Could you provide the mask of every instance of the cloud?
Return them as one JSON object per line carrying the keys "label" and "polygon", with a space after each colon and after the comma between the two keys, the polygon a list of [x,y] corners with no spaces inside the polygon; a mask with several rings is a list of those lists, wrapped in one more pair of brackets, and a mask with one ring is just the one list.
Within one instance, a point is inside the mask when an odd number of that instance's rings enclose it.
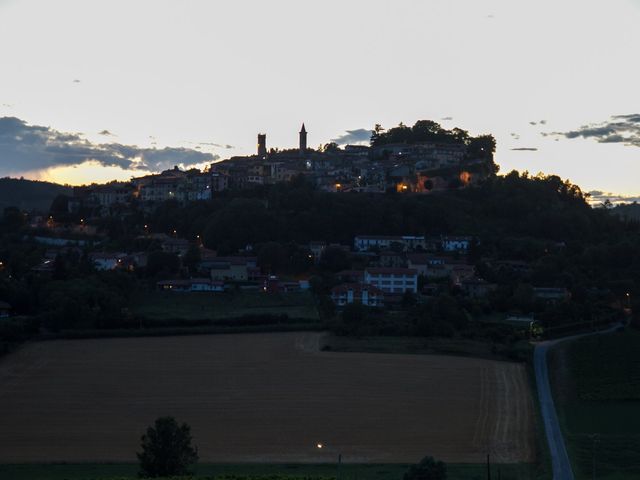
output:
{"label": "cloud", "polygon": [[519,147],[517,148],[512,148],[509,150],[514,151],[538,151],[538,148],[530,147]]}
{"label": "cloud", "polygon": [[219,156],[187,148],[176,147],[154,148],[143,148],[133,145],[125,145],[117,143],[92,143],[78,133],[67,133],[58,131],[49,127],[28,124],[19,118],[11,117],[0,117],[0,172],[15,173],[46,169],[55,167],[79,165],[87,161],[93,161],[103,166],[118,167],[127,170],[159,171],[178,165],[188,167],[217,160]]}
{"label": "cloud", "polygon": [[113,136],[115,135],[108,130],[105,129],[101,131],[97,134],[104,136]]}
{"label": "cloud", "polygon": [[594,124],[584,125],[577,129],[564,132],[552,132],[542,133],[543,136],[557,136],[564,137],[568,139],[582,138],[595,140],[599,143],[621,143],[627,146],[633,146],[640,147],[640,114],[627,114],[623,115],[614,115],[608,120],[604,122]]}
{"label": "cloud", "polygon": [[198,145],[205,146],[212,146],[217,148],[230,149],[234,149],[235,147],[231,145],[227,144],[222,144],[207,142],[200,142],[196,144]]}
{"label": "cloud", "polygon": [[589,203],[593,205],[596,204],[600,204],[608,200],[614,204],[625,203],[640,202],[640,196],[626,195],[617,194],[598,190],[593,190],[588,192],[589,198]]}
{"label": "cloud", "polygon": [[372,133],[373,132],[369,129],[360,128],[362,129],[350,130],[346,130],[346,133],[335,138],[330,140],[340,145],[349,144],[364,143],[369,143]]}

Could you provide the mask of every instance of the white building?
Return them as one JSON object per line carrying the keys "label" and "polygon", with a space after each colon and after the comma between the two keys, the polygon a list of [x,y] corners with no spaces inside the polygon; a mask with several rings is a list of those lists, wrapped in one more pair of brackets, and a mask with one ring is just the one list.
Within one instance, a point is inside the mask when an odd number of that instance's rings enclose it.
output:
{"label": "white building", "polygon": [[165,280],[157,282],[157,286],[161,290],[179,292],[224,292],[224,282],[220,281],[215,281],[205,278],[195,278],[193,279],[181,279]]}
{"label": "white building", "polygon": [[415,269],[399,268],[367,268],[364,274],[364,283],[375,287],[381,290],[385,293],[401,294],[407,291],[417,294],[417,272]]}
{"label": "white building", "polygon": [[97,270],[113,270],[120,267],[127,256],[126,254],[122,253],[110,253],[97,252],[89,254],[89,258]]}
{"label": "white building", "polygon": [[441,246],[443,251],[448,252],[464,252],[468,251],[472,241],[471,237],[461,236],[445,236],[441,238]]}
{"label": "white building", "polygon": [[397,244],[401,245],[404,251],[410,250],[414,250],[419,248],[424,249],[426,244],[424,236],[356,236],[354,239],[354,250],[362,252],[374,249],[389,249],[393,244]]}
{"label": "white building", "polygon": [[354,283],[349,284],[344,284],[334,287],[331,292],[331,298],[335,305],[339,306],[343,306],[348,304],[359,303],[366,306],[375,307],[383,306],[384,298],[384,292],[381,290],[371,285],[365,285]]}

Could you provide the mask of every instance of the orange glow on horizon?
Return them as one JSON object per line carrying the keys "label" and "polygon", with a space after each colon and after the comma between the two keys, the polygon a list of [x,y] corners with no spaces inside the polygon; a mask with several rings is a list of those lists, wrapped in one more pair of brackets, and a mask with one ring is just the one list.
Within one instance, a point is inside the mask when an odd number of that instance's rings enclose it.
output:
{"label": "orange glow on horizon", "polygon": [[152,172],[140,170],[126,170],[119,167],[108,167],[94,161],[87,161],[79,165],[61,166],[25,173],[23,177],[34,180],[39,180],[69,185],[84,185],[94,183],[106,183],[114,180],[123,181],[127,181],[134,177],[147,175]]}

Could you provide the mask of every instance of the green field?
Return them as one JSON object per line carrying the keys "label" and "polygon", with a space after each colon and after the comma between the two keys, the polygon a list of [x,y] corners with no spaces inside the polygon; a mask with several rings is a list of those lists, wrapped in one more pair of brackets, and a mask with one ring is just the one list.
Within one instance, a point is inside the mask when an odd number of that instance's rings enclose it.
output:
{"label": "green field", "polygon": [[[10,480],[113,480],[136,479],[137,465],[131,464],[21,464],[17,465],[0,465],[0,478]],[[337,465],[333,464],[203,464],[198,466],[196,478],[229,475],[256,476],[269,476],[274,475],[305,477],[337,477]],[[340,480],[401,480],[409,465],[401,464],[351,464],[347,463],[340,466]],[[529,464],[492,465],[493,477],[505,480],[532,480],[540,478],[536,466]],[[448,469],[448,480],[482,480],[486,478],[486,464],[449,464]]]}
{"label": "green field", "polygon": [[314,320],[319,320],[318,312],[311,292],[284,293],[270,294],[259,292],[226,292],[222,293],[200,292],[168,292],[155,291],[138,294],[133,302],[132,309],[133,313],[151,321],[175,320],[177,319],[190,321],[201,320],[217,320],[240,317],[246,315],[268,314],[275,315],[285,314],[292,318]]}
{"label": "green field", "polygon": [[583,338],[558,347],[551,355],[551,372],[558,413],[566,437],[576,479],[592,479],[595,452],[596,478],[610,480],[635,479],[640,478],[640,331],[628,331]]}

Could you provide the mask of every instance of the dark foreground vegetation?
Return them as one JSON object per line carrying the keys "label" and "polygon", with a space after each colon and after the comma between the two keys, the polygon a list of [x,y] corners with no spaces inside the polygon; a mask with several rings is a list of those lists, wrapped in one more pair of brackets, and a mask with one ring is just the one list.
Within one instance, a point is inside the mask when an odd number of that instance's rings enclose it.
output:
{"label": "dark foreground vegetation", "polygon": [[[195,475],[191,477],[179,477],[175,480],[329,480],[336,479],[336,464],[256,464],[199,464]],[[13,480],[133,480],[137,478],[138,465],[132,464],[36,464],[0,465],[0,478],[9,478]],[[340,471],[340,480],[401,480],[410,465],[400,464],[370,464],[342,463]],[[505,480],[536,480],[540,478],[534,465],[526,464],[496,464],[492,466],[493,477]],[[484,480],[486,476],[486,464],[447,464],[447,480]]]}

